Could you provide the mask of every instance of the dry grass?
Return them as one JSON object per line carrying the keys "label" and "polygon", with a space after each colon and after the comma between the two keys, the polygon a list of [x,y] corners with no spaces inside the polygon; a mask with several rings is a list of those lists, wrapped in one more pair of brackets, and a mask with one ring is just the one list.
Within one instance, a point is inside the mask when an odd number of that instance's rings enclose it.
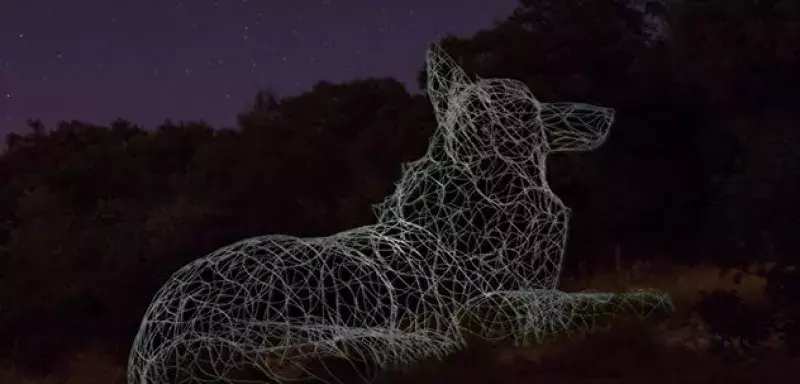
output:
{"label": "dry grass", "polygon": [[64,384],[78,384],[105,383],[112,384],[125,382],[125,368],[119,363],[108,358],[108,354],[104,353],[99,349],[91,349],[70,355],[62,361],[66,380],[60,382]]}
{"label": "dry grass", "polygon": [[125,384],[125,368],[120,362],[111,360],[101,348],[87,348],[64,356],[53,372],[46,376],[34,375],[18,371],[12,367],[0,368],[0,383],[7,384]]}
{"label": "dry grass", "polygon": [[702,265],[691,267],[670,265],[669,263],[658,261],[650,262],[637,262],[626,268],[618,267],[617,269],[598,273],[589,278],[578,281],[566,279],[562,283],[563,290],[571,291],[589,289],[599,291],[625,291],[640,288],[656,289],[669,292],[680,309],[685,304],[694,303],[700,296],[700,291],[727,290],[735,290],[745,299],[755,301],[763,299],[763,292],[766,282],[764,278],[745,274],[739,284],[733,283],[733,275],[741,270],[735,269],[724,271],[718,267],[707,265]]}
{"label": "dry grass", "polygon": [[0,366],[0,383],[17,384],[58,384],[59,382],[53,375],[46,377],[34,377],[18,370],[13,366]]}
{"label": "dry grass", "polygon": [[[581,281],[563,280],[562,289],[569,291],[587,290],[619,292],[642,288],[663,290],[671,294],[676,306],[676,313],[666,321],[634,322],[620,321],[606,331],[570,338],[557,338],[533,347],[516,348],[500,345],[478,344],[441,362],[425,362],[404,373],[392,374],[387,383],[560,383],[732,383],[759,382],[788,383],[800,376],[800,361],[791,361],[776,357],[755,365],[732,365],[704,352],[708,333],[703,323],[688,310],[700,297],[700,291],[735,290],[748,301],[763,300],[764,279],[746,275],[738,285],[733,283],[732,276],[736,271],[724,271],[714,266],[680,267],[658,262],[649,262],[597,274]],[[110,360],[101,349],[95,348],[77,352],[65,357],[57,370],[46,377],[35,379],[10,367],[0,368],[0,383],[17,384],[121,384],[125,383],[123,362]]]}
{"label": "dry grass", "polygon": [[702,350],[707,347],[709,334],[705,323],[690,310],[702,296],[702,292],[712,292],[716,290],[732,290],[748,302],[757,303],[765,300],[764,293],[766,278],[745,274],[737,285],[732,277],[741,270],[736,269],[726,270],[710,265],[700,265],[692,267],[678,266],[661,261],[637,262],[625,268],[619,266],[613,270],[598,273],[589,278],[578,281],[568,279],[562,282],[563,289],[569,291],[591,290],[596,291],[622,292],[638,289],[654,289],[670,293],[677,311],[668,321],[659,324],[660,334],[660,342],[666,345],[687,348],[694,350]]}

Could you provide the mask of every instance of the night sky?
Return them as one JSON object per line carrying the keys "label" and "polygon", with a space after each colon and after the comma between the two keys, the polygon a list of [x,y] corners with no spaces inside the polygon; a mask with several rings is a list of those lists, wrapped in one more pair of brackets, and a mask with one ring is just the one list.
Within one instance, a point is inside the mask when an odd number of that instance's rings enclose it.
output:
{"label": "night sky", "polygon": [[189,0],[0,0],[0,135],[12,130],[26,131],[26,118],[40,118],[49,129],[59,120],[78,120],[104,125],[119,117],[150,128],[170,117],[175,121],[202,119],[216,127],[233,127],[237,113],[247,107],[258,90],[270,89],[285,97],[310,89],[317,80],[339,82],[361,77],[392,76],[406,83],[409,90],[416,92],[415,75],[423,63],[427,43],[446,33],[467,36],[509,15],[518,2],[514,0]]}

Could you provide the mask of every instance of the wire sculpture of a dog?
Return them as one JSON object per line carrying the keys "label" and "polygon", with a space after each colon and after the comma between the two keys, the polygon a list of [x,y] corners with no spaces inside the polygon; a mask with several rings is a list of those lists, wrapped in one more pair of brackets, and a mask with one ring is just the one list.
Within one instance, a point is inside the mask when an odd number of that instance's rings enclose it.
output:
{"label": "wire sculpture of a dog", "polygon": [[588,151],[604,143],[614,118],[613,110],[586,104],[566,103],[540,103],[523,83],[506,79],[471,79],[434,43],[427,52],[427,91],[439,124],[425,156],[406,165],[393,194],[375,207],[377,223],[325,237],[301,238],[284,235],[270,235],[246,239],[220,249],[179,269],[159,291],[145,314],[129,357],[128,384],[155,384],[179,382],[236,382],[232,372],[247,368],[259,369],[267,380],[289,380],[315,377],[307,362],[331,358],[368,363],[380,368],[399,367],[430,357],[442,357],[465,347],[467,334],[522,343],[574,328],[589,328],[596,317],[619,306],[635,306],[642,314],[671,307],[667,295],[649,290],[626,293],[567,293],[556,290],[567,236],[569,210],[551,190],[546,179],[546,156],[553,151]]}

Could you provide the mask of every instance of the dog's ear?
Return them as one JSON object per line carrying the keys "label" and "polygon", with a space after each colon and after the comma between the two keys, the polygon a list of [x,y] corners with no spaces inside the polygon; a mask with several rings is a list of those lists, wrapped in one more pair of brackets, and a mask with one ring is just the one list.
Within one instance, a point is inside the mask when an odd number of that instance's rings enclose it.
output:
{"label": "dog's ear", "polygon": [[451,97],[456,94],[471,81],[463,70],[443,49],[439,44],[434,42],[428,48],[426,61],[427,83],[427,94],[433,106],[437,120],[440,124],[444,124],[444,119]]}

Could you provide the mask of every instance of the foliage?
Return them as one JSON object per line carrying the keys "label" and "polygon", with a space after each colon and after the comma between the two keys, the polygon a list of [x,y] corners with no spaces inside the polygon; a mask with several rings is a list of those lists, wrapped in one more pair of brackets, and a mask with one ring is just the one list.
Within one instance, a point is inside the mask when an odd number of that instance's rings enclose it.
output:
{"label": "foliage", "polygon": [[[727,358],[759,358],[768,347],[772,338],[778,339],[780,347],[791,357],[800,356],[800,281],[800,273],[795,265],[779,264],[767,269],[753,272],[766,277],[767,281],[764,293],[764,303],[750,303],[741,298],[735,291],[715,291],[703,294],[701,300],[697,302],[694,309],[702,318],[709,327],[712,336],[710,350]],[[734,278],[734,282],[738,285],[744,273],[738,273]]]}
{"label": "foliage", "polygon": [[772,304],[771,312],[775,318],[774,328],[787,348],[787,353],[792,357],[800,356],[800,272],[797,266],[784,264],[773,267],[768,273],[768,283],[766,292]]}

